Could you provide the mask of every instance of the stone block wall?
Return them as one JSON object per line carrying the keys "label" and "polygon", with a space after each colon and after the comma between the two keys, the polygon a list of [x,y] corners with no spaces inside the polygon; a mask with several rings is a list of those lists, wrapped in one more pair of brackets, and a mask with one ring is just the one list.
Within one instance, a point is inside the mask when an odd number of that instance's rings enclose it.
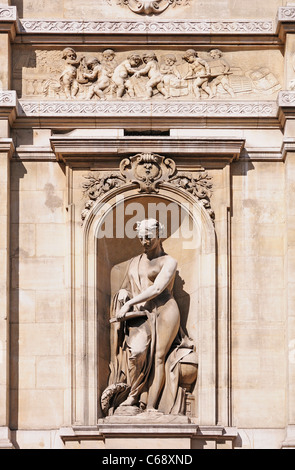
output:
{"label": "stone block wall", "polygon": [[[193,1],[173,2],[161,13],[146,11],[135,13],[132,2],[110,0],[64,1],[18,0],[0,3],[0,442],[0,448],[176,448],[183,449],[252,448],[295,448],[295,413],[294,232],[294,152],[295,6],[281,1]],[[102,414],[100,399],[109,374],[108,365],[112,348],[109,324],[111,285],[122,281],[121,263],[128,260],[135,244],[117,241],[97,245],[94,221],[100,204],[114,203],[115,197],[123,194],[129,201],[150,200],[172,201],[180,207],[193,199],[197,209],[195,230],[200,236],[200,244],[187,252],[168,238],[166,247],[179,261],[193,310],[185,325],[192,331],[199,355],[199,375],[190,399],[191,413],[184,424],[114,422]],[[122,160],[142,154],[169,158],[183,181],[174,185],[164,171],[154,192],[149,193],[134,169],[132,180],[122,168]],[[105,49],[113,49],[116,66],[129,59],[130,53],[139,55],[139,62],[127,73],[121,95],[114,80],[115,64],[103,64]],[[151,86],[148,74],[140,74],[153,51],[160,70],[168,53],[175,56],[176,68],[165,81],[162,67],[157,84]],[[74,78],[80,80],[76,96],[71,81],[68,95],[63,81],[66,71],[64,49],[72,47],[77,64],[68,63]],[[213,191],[205,201],[192,179],[207,171]],[[210,49],[219,49],[229,68],[213,76]],[[201,59],[201,84],[195,76],[188,76],[189,60],[184,59],[186,51],[193,49],[194,60]],[[108,73],[104,87],[97,78],[87,79],[83,74],[90,73],[94,57]],[[85,191],[85,177],[91,173],[104,183],[95,195]],[[114,174],[120,177],[118,185],[108,188]],[[212,97],[207,90],[214,89],[214,78],[220,78]]]}

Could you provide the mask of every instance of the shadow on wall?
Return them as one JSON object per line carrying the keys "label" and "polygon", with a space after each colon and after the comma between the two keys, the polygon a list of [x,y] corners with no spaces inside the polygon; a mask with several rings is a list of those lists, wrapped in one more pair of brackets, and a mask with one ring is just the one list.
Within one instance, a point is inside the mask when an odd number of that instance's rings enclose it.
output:
{"label": "shadow on wall", "polygon": [[18,419],[19,411],[18,407],[19,399],[18,395],[19,391],[19,307],[20,299],[18,285],[19,287],[19,271],[18,267],[19,259],[19,246],[20,244],[19,233],[20,186],[20,182],[27,173],[25,166],[20,162],[12,162],[11,168],[13,175],[13,182],[11,178],[10,187],[12,188],[10,194],[11,201],[10,208],[10,219],[13,224],[13,232],[14,248],[11,246],[10,257],[10,272],[13,273],[13,285],[11,278],[10,301],[10,318],[11,323],[10,334],[10,392],[11,396],[10,405],[10,426],[11,430],[18,430]]}

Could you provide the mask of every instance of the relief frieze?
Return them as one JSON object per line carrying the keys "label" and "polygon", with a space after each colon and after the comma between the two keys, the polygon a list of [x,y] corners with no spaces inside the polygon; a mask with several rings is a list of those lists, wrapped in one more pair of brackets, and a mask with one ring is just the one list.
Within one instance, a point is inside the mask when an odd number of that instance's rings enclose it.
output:
{"label": "relief frieze", "polygon": [[277,61],[266,55],[264,61],[262,54],[255,53],[245,52],[224,52],[217,48],[206,51],[198,51],[192,48],[182,51],[168,50],[117,52],[111,48],[95,53],[80,53],[70,46],[62,50],[40,50],[14,55],[14,80],[18,96],[22,98],[49,100],[138,100],[178,100],[195,101],[223,99],[231,100],[240,99],[257,99],[257,94],[273,100],[281,87]]}

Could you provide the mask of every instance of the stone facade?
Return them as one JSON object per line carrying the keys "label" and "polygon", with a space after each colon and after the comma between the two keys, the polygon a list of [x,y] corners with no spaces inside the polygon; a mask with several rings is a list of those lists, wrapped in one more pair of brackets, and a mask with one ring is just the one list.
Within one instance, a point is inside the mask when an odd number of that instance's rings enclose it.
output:
{"label": "stone facade", "polygon": [[[0,308],[0,448],[99,449],[144,449],[295,448],[295,159],[295,4],[275,0],[246,2],[182,0],[169,1],[65,0],[2,0],[0,7]],[[179,279],[174,291],[182,316],[182,327],[191,338],[198,358],[198,375],[191,387],[186,387],[184,414],[142,414],[136,416],[108,415],[101,400],[107,385],[116,329],[110,321],[112,296],[120,287],[127,261],[141,252],[135,238],[129,239],[121,228],[135,221],[132,203],[147,211],[151,204],[177,208],[181,237],[174,236],[171,218],[163,247],[177,260]],[[112,223],[113,237],[97,236]]]}

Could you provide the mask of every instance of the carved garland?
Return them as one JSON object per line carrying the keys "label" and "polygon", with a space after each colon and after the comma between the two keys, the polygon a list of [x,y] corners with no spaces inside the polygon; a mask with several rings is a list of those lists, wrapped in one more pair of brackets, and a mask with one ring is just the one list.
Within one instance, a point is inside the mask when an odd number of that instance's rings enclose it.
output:
{"label": "carved garland", "polygon": [[189,172],[178,172],[175,163],[171,158],[167,158],[156,154],[151,154],[141,153],[131,157],[123,159],[120,164],[120,172],[90,173],[85,176],[86,181],[82,185],[84,194],[87,199],[84,209],[81,214],[82,225],[87,215],[94,204],[99,198],[109,191],[129,183],[137,185],[140,193],[158,193],[160,184],[165,183],[186,191],[202,204],[213,221],[215,216],[211,207],[210,198],[212,194],[212,187],[211,178],[207,172],[201,172],[197,177]]}

